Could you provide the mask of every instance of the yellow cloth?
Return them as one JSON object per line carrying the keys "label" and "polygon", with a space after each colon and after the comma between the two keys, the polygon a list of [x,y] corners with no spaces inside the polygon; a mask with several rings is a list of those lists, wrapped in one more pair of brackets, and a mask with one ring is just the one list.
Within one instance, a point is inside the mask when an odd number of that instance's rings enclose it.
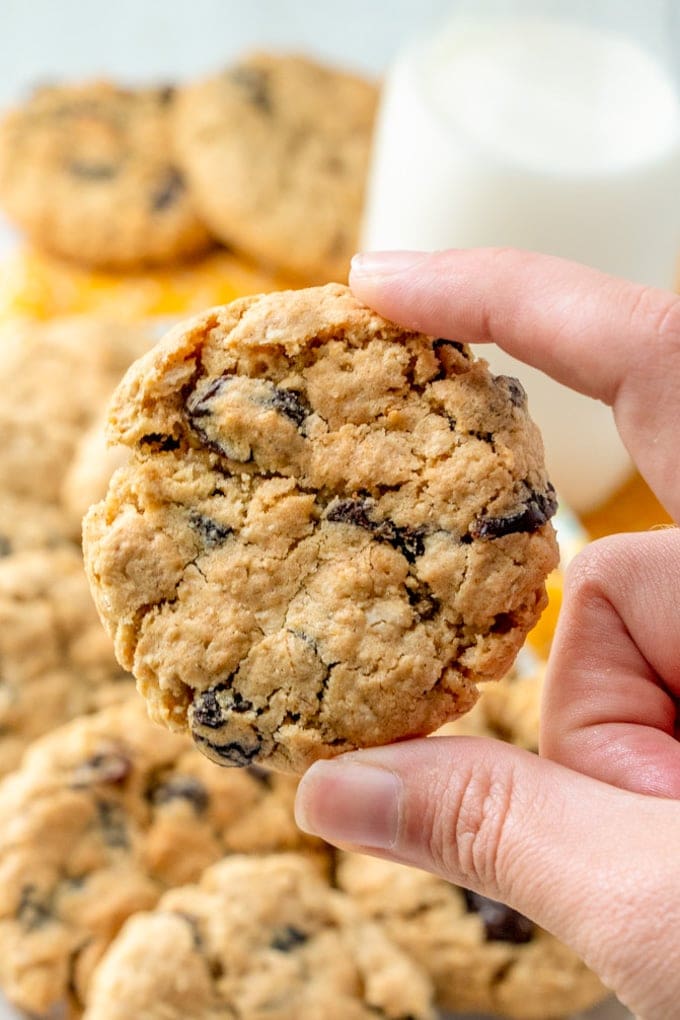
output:
{"label": "yellow cloth", "polygon": [[135,273],[119,274],[90,270],[26,248],[7,258],[0,266],[0,317],[26,316],[41,319],[64,315],[97,314],[128,320],[151,316],[174,317],[193,313],[214,305],[227,303],[238,297],[288,286],[284,281],[220,248],[194,263]]}

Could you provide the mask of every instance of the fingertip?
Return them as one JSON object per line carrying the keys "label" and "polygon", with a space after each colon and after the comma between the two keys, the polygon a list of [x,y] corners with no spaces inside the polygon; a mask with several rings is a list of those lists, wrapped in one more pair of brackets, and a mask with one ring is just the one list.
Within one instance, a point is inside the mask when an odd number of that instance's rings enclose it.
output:
{"label": "fingertip", "polygon": [[401,792],[401,782],[398,776],[390,770],[349,758],[315,762],[303,777],[298,788],[295,807],[296,823],[304,832],[321,837],[330,843],[361,848],[390,849],[396,841],[398,832]]}
{"label": "fingertip", "polygon": [[427,252],[408,250],[388,250],[386,251],[364,251],[356,253],[352,258],[349,277],[350,285],[379,281],[381,277],[388,276],[411,270],[429,256]]}

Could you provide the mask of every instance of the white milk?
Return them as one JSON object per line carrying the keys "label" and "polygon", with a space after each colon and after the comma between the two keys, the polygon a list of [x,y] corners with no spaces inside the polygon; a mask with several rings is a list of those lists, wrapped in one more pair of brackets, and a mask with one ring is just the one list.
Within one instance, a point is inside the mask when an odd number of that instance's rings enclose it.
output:
{"label": "white milk", "polygon": [[[540,18],[456,20],[436,38],[413,48],[398,59],[387,77],[378,127],[362,245],[366,250],[513,245],[568,257],[639,282],[671,287],[680,244],[680,105],[670,77],[648,54],[624,37],[580,25]],[[568,391],[495,349],[483,348],[494,369],[519,375],[529,391],[531,412],[543,430],[551,473],[564,498],[580,511],[596,505],[627,475],[631,465],[614,427],[610,410]]]}

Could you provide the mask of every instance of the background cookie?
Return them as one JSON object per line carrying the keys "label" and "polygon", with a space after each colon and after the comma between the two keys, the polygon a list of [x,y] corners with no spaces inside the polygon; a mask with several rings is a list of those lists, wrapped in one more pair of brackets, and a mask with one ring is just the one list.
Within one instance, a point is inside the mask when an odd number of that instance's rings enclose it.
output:
{"label": "background cookie", "polygon": [[90,712],[130,695],[133,690],[130,676],[121,669],[115,659],[110,639],[102,627],[92,602],[79,551],[72,547],[62,546],[51,550],[22,552],[0,559],[0,776],[16,766],[23,751],[30,741],[78,715]]}
{"label": "background cookie", "polygon": [[[542,663],[532,661],[529,671],[524,672],[525,663],[519,668],[515,668],[497,683],[485,684],[481,690],[479,699],[471,711],[458,719],[445,724],[437,731],[436,736],[459,735],[489,736],[506,741],[534,752],[538,753],[541,698],[545,669]],[[526,654],[525,648],[519,657],[523,658]]]}
{"label": "background cookie", "polygon": [[107,499],[89,512],[84,525],[86,564],[100,612],[115,639],[118,657],[136,675],[154,717],[175,728],[190,728],[200,748],[223,765],[262,761],[285,770],[301,770],[316,757],[429,732],[475,703],[475,682],[503,675],[544,604],[544,579],[558,556],[550,518],[555,497],[545,474],[540,436],[528,417],[523,391],[516,381],[494,376],[461,345],[400,330],[357,302],[345,287],[329,287],[265,295],[213,310],[179,327],[128,373],[112,404],[112,437],[136,449],[135,457],[114,476]]}
{"label": "background cookie", "polygon": [[177,102],[177,154],[205,221],[222,241],[309,283],[346,280],[349,260],[358,245],[358,233],[378,90],[373,84],[302,57],[254,54],[218,76],[182,89]]}
{"label": "background cookie", "polygon": [[112,391],[131,362],[150,347],[153,338],[145,326],[125,326],[92,318],[83,317],[59,319],[49,323],[21,320],[5,323],[0,328],[0,387],[4,396],[0,405],[0,491],[43,503],[58,503],[64,476],[83,432],[105,408]]}
{"label": "background cookie", "polygon": [[38,90],[25,104],[8,114],[0,126],[0,200],[5,211],[41,246],[57,254],[92,266],[132,268],[151,263],[164,263],[200,253],[210,245],[209,234],[197,216],[182,175],[172,156],[171,119],[175,94],[173,88],[128,90],[101,81],[77,86],[55,86]]}
{"label": "background cookie", "polygon": [[83,517],[91,505],[99,501],[105,496],[110,480],[116,469],[127,463],[130,455],[130,450],[121,445],[110,446],[106,437],[106,414],[101,414],[81,436],[74,449],[72,458],[62,482],[60,493],[64,516],[69,520],[71,531],[80,532]]}
{"label": "background cookie", "polygon": [[0,493],[0,557],[5,557],[17,552],[53,548],[72,541],[76,533],[74,518],[61,505],[42,502],[29,496],[21,496],[3,489]]}
{"label": "background cookie", "polygon": [[228,853],[310,848],[318,868],[323,862],[319,842],[303,836],[293,822],[294,781],[289,777],[268,775],[261,770],[220,770],[196,751],[186,739],[156,727],[147,718],[142,701],[134,695],[130,702],[73,722],[35,743],[25,756],[21,769],[0,784],[0,987],[17,1007],[40,1014],[61,1007],[60,1016],[76,1015],[83,1005],[92,970],[126,918],[135,911],[152,908],[167,887],[197,880],[202,870]]}
{"label": "background cookie", "polygon": [[324,883],[307,861],[293,855],[261,858],[231,858],[207,870],[199,885],[174,890],[163,897],[156,912],[138,915],[127,924],[96,972],[85,1020],[127,1020],[131,1017],[183,1020],[192,1017],[238,1016],[240,1020],[258,1020],[268,1015],[280,1020],[375,1020],[376,1016],[389,1020],[434,1020],[430,987],[423,973],[375,926],[364,921],[347,898]]}
{"label": "background cookie", "polygon": [[434,982],[438,1005],[456,1012],[492,1013],[518,1020],[551,1020],[594,1005],[609,994],[596,977],[569,948],[510,908],[459,888],[418,869],[360,855],[341,853],[337,873],[339,886],[350,894],[365,916],[381,924],[390,938],[424,968]]}

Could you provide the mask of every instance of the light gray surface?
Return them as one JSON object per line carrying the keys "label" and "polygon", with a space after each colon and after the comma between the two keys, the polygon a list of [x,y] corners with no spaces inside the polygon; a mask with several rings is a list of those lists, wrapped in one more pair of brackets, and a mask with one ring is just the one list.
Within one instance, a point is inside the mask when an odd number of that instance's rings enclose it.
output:
{"label": "light gray surface", "polygon": [[[51,78],[108,74],[130,79],[189,76],[216,68],[245,48],[270,46],[308,51],[378,73],[406,39],[442,18],[456,6],[455,0],[328,0],[318,4],[303,0],[120,0],[108,5],[79,0],[0,0],[0,105],[34,84]],[[647,3],[640,3],[640,20],[647,19]]]}
{"label": "light gray surface", "polygon": [[0,104],[36,82],[56,77],[107,74],[129,78],[183,77],[212,70],[248,47],[272,47],[311,51],[328,58],[378,73],[409,34],[441,16],[451,7],[450,0],[390,0],[389,5],[377,0],[347,0],[312,4],[304,0],[116,0],[115,4],[98,4],[82,0],[0,0]]}
{"label": "light gray surface", "polygon": [[[632,1015],[616,1002],[612,1000],[591,1011],[574,1016],[571,1020],[631,1020]],[[24,1016],[11,1009],[0,997],[0,1020],[25,1020]],[[498,1018],[477,1015],[473,1016],[468,1014],[464,1016],[460,1014],[447,1014],[441,1020],[498,1020]],[[191,1020],[191,1016],[187,1016],[185,1020]],[[136,1020],[142,1020],[142,1018],[136,1018]]]}

